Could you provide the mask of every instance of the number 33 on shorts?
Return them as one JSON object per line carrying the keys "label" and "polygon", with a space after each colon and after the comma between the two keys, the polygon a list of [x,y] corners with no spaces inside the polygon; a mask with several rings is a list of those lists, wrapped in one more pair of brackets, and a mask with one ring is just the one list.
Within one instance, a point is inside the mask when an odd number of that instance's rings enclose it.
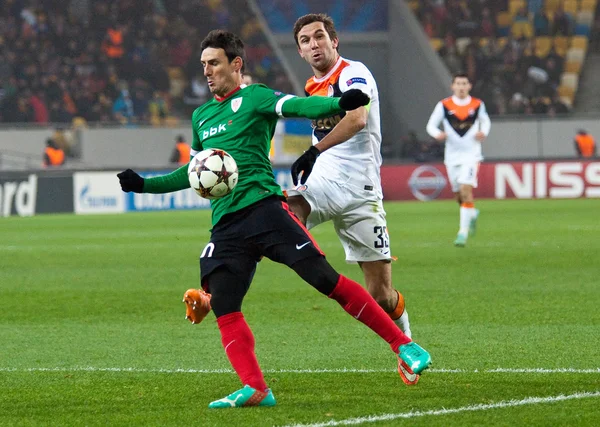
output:
{"label": "number 33 on shorts", "polygon": [[386,226],[374,226],[374,232],[376,236],[376,240],[374,242],[374,247],[377,249],[385,249],[389,248],[389,237]]}

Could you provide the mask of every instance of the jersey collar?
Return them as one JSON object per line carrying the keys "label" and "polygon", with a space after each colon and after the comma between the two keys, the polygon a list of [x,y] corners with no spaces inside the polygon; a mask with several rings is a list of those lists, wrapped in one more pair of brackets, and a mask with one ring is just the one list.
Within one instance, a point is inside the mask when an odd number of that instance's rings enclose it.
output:
{"label": "jersey collar", "polygon": [[461,99],[453,95],[452,98],[452,100],[454,104],[460,106],[464,106],[468,105],[471,101],[471,99],[472,99],[470,95],[463,99]]}
{"label": "jersey collar", "polygon": [[330,71],[324,76],[320,78],[318,78],[315,76],[313,76],[313,80],[317,83],[319,83],[328,80],[335,71],[340,65],[342,63],[343,59],[340,54],[337,61]]}
{"label": "jersey collar", "polygon": [[238,91],[246,87],[246,85],[242,84],[223,96],[223,97],[217,96],[219,95],[214,95],[215,100],[216,100],[219,102],[221,102],[225,100],[232,95]]}

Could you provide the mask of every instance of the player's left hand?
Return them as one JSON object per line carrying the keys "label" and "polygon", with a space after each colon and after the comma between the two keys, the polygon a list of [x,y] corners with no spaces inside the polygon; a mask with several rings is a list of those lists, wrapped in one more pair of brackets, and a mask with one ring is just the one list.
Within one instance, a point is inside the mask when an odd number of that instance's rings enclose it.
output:
{"label": "player's left hand", "polygon": [[130,192],[141,193],[143,192],[144,180],[141,176],[131,169],[128,169],[124,171],[117,174],[123,192]]}
{"label": "player's left hand", "polygon": [[301,184],[305,184],[308,177],[311,173],[318,156],[320,155],[320,151],[314,146],[311,146],[308,150],[303,153],[293,164],[291,168],[291,174],[293,182],[295,186],[298,184],[298,177],[301,171],[302,173],[301,181],[300,179]]}
{"label": "player's left hand", "polygon": [[483,132],[479,131],[475,134],[475,139],[481,142],[482,142],[486,139],[486,135]]}
{"label": "player's left hand", "polygon": [[366,106],[370,103],[370,99],[368,95],[358,89],[350,89],[342,94],[339,103],[341,109],[348,111],[353,110],[362,106]]}

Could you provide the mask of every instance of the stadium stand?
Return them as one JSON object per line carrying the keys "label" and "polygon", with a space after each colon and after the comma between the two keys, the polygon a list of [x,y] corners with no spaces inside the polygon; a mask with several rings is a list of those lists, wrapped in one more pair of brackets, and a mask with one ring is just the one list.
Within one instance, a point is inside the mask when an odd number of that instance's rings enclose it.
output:
{"label": "stadium stand", "polygon": [[7,0],[0,3],[0,122],[24,123],[70,123],[75,117],[90,122],[105,122],[132,124],[149,122],[156,125],[176,123],[180,117],[188,119],[192,110],[207,99],[208,94],[200,65],[200,43],[208,31],[217,28],[227,28],[241,35],[247,44],[247,69],[257,82],[264,82],[283,91],[292,91],[291,85],[277,57],[271,49],[255,17],[249,9],[234,0],[123,0],[117,1],[97,0],[85,2],[57,0]]}
{"label": "stadium stand", "polygon": [[258,0],[259,5],[272,31],[276,33],[290,33],[297,18],[309,13],[325,13],[331,16],[336,24],[336,30],[343,32],[359,32],[386,31],[388,27],[388,0],[367,1],[361,0],[331,0],[327,2],[320,0],[286,1],[276,0]]}
{"label": "stadium stand", "polygon": [[587,53],[598,7],[598,0],[484,0],[473,2],[461,0],[429,0],[421,1],[407,0],[410,6],[420,21],[431,42],[431,46],[439,53],[452,73],[461,70],[468,73],[474,84],[473,93],[483,98],[491,114],[545,114],[554,115],[568,112],[573,106],[576,99],[580,76]]}

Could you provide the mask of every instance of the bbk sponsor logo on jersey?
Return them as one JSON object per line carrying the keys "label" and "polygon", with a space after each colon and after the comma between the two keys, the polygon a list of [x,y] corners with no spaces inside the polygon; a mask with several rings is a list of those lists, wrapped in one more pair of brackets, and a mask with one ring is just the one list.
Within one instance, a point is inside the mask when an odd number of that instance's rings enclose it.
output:
{"label": "bbk sponsor logo on jersey", "polygon": [[241,97],[240,97],[233,99],[231,102],[231,108],[234,113],[238,111],[242,104],[243,98]]}
{"label": "bbk sponsor logo on jersey", "polygon": [[[202,139],[203,141],[210,137],[211,137],[220,133],[226,131],[226,124],[218,124],[220,125],[214,127],[210,127],[209,129],[202,132]],[[233,104],[232,107],[233,109]]]}
{"label": "bbk sponsor logo on jersey", "polygon": [[31,216],[35,214],[37,191],[37,175],[30,174],[25,181],[23,178],[12,180],[0,181],[0,208],[1,216],[6,217],[15,214],[21,216]]}
{"label": "bbk sponsor logo on jersey", "polygon": [[424,165],[415,169],[408,180],[409,188],[416,199],[423,201],[429,201],[438,197],[448,182],[440,170],[433,166]]}

